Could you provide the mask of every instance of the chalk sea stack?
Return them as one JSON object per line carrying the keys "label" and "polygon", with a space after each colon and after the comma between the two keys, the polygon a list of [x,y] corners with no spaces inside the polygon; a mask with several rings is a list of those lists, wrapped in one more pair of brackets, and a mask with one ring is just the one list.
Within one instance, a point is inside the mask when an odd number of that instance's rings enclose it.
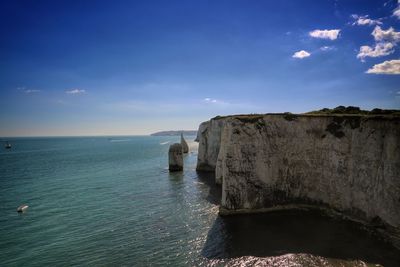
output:
{"label": "chalk sea stack", "polygon": [[181,142],[180,140],[182,147],[182,149],[183,153],[187,153],[189,152],[189,148],[187,143],[183,136],[183,133],[181,133]]}
{"label": "chalk sea stack", "polygon": [[374,226],[386,235],[396,246],[400,248],[400,116],[393,111],[389,114],[359,111],[355,113],[338,114],[333,110],[305,114],[294,114],[286,113],[278,114],[244,115],[217,117],[201,124],[198,132],[199,146],[197,170],[215,172],[217,183],[222,184],[222,196],[220,210],[221,215],[240,213],[264,212],[272,210],[290,208],[316,208],[339,213],[348,218]]}
{"label": "chalk sea stack", "polygon": [[169,149],[169,170],[170,172],[181,171],[183,170],[183,160],[182,145],[179,143],[175,143],[171,145]]}

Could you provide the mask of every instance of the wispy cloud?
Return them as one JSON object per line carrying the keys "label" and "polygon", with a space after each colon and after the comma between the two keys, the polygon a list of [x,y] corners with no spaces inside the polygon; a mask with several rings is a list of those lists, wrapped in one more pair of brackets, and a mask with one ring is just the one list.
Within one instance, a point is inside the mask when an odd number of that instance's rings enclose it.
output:
{"label": "wispy cloud", "polygon": [[28,89],[25,87],[17,87],[17,90],[23,92],[27,94],[32,94],[41,92],[41,90],[35,89]]}
{"label": "wispy cloud", "polygon": [[229,103],[224,101],[211,98],[205,98],[204,97],[203,102],[213,104],[225,105],[229,105]]}
{"label": "wispy cloud", "polygon": [[363,16],[359,16],[359,15],[354,14],[351,16],[355,21],[351,24],[354,25],[364,26],[369,25],[367,26],[376,25],[380,25],[383,23],[379,20],[381,19],[370,19],[368,15]]}
{"label": "wispy cloud", "polygon": [[398,0],[398,4],[397,8],[393,10],[393,16],[398,17],[396,18],[400,19],[400,0]]}
{"label": "wispy cloud", "polygon": [[336,49],[334,46],[323,46],[319,48],[321,49],[320,50],[325,52],[328,51],[332,51]]}
{"label": "wispy cloud", "polygon": [[395,49],[393,49],[395,45],[389,42],[387,43],[380,43],[376,44],[373,48],[369,46],[361,46],[359,52],[357,56],[362,61],[364,62],[366,57],[376,57],[385,56],[393,53]]}
{"label": "wispy cloud", "polygon": [[294,58],[302,59],[310,56],[311,54],[308,52],[304,50],[300,50],[302,51],[295,52],[292,56]]}
{"label": "wispy cloud", "polygon": [[41,92],[41,90],[33,89],[28,89],[24,91],[24,92],[28,94],[37,93]]}
{"label": "wispy cloud", "polygon": [[84,94],[87,92],[83,89],[69,89],[71,90],[66,90],[65,93],[68,94],[75,95]]}
{"label": "wispy cloud", "polygon": [[400,100],[400,91],[395,92],[391,91],[390,93],[394,95],[394,97],[396,100]]}
{"label": "wispy cloud", "polygon": [[209,102],[214,103],[218,101],[216,99],[206,98],[203,100],[206,102],[208,102],[211,103]]}
{"label": "wispy cloud", "polygon": [[368,69],[366,73],[371,74],[385,74],[396,75],[400,74],[400,59],[398,60],[391,60],[385,61],[382,63],[374,65],[372,68]]}
{"label": "wispy cloud", "polygon": [[393,15],[400,19],[400,7],[397,8],[393,11]]}
{"label": "wispy cloud", "polygon": [[335,40],[338,38],[340,31],[340,29],[324,30],[320,30],[319,29],[309,32],[309,35],[314,38],[327,39],[331,40]]}

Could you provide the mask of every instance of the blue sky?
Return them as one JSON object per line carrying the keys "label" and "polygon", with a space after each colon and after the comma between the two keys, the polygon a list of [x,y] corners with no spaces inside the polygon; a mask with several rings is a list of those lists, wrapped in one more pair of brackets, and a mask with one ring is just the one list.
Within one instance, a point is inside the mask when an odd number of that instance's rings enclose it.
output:
{"label": "blue sky", "polygon": [[333,0],[225,1],[10,1],[1,1],[0,9],[0,136],[149,134],[154,131],[176,129],[196,129],[201,122],[218,115],[243,113],[300,112],[341,105],[355,105],[365,109],[380,108],[400,108],[400,13],[398,1]]}

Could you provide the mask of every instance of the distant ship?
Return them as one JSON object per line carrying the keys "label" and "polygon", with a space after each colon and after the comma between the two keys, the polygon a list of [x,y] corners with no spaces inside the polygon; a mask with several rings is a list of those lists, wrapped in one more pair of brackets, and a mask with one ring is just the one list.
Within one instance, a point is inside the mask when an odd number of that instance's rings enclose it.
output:
{"label": "distant ship", "polygon": [[22,205],[17,208],[17,212],[21,213],[26,211],[27,210],[29,206],[24,204],[25,205]]}
{"label": "distant ship", "polygon": [[5,145],[6,150],[7,149],[11,149],[11,144],[7,141]]}

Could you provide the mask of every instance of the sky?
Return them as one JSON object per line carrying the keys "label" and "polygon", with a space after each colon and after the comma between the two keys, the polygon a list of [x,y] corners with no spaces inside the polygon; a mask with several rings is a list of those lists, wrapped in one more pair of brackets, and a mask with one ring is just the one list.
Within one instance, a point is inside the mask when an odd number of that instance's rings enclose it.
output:
{"label": "sky", "polygon": [[123,1],[77,1],[5,0],[0,2],[0,136],[135,135],[142,135],[162,130],[197,129],[200,123],[218,115],[253,113],[288,112],[297,113],[343,105],[359,106],[364,109],[383,108],[400,109],[400,0],[282,0],[276,1],[247,0]]}

